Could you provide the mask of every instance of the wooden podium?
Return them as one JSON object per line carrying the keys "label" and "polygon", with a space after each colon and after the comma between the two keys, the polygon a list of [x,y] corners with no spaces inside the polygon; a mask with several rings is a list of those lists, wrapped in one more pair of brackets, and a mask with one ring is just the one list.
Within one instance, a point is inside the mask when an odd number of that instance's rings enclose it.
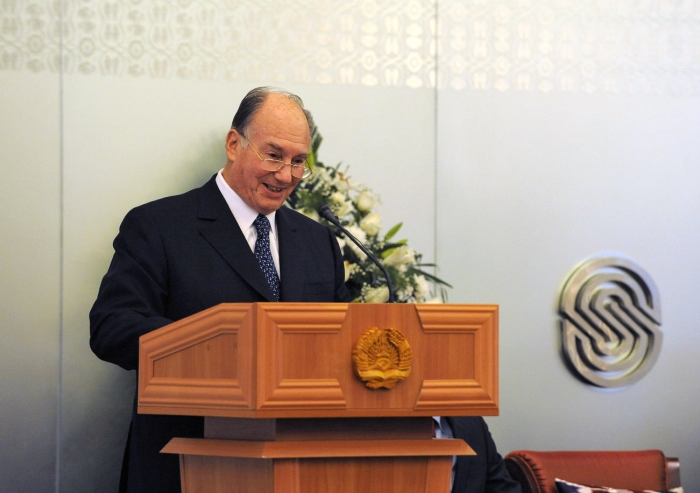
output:
{"label": "wooden podium", "polygon": [[[498,415],[498,306],[490,305],[413,304],[281,303],[224,303],[143,336],[140,342],[138,413],[205,416],[205,437],[201,439],[174,438],[162,452],[179,454],[183,493],[308,493],[312,492],[371,493],[449,493],[452,456],[474,454],[462,440],[432,440],[432,416]],[[368,388],[374,384],[394,388]]]}

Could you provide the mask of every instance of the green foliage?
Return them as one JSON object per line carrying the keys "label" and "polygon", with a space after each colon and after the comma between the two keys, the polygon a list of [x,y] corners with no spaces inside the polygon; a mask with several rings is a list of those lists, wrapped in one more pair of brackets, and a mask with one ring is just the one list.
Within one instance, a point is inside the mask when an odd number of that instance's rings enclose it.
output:
{"label": "green foliage", "polygon": [[[321,205],[328,204],[343,226],[362,242],[370,252],[380,259],[389,272],[400,302],[419,302],[434,301],[431,284],[438,288],[442,301],[446,301],[446,288],[452,286],[423,269],[437,267],[433,264],[421,264],[422,255],[411,249],[406,239],[392,240],[404,223],[395,224],[386,234],[381,235],[380,214],[374,210],[380,199],[370,188],[350,179],[347,166],[341,170],[342,162],[334,167],[326,166],[318,160],[318,150],[322,141],[321,135],[316,130],[312,136],[309,162],[314,174],[301,182],[288,199],[288,206],[320,222],[326,223],[316,212]],[[345,238],[342,233],[336,232],[345,263],[346,283],[354,302],[383,302],[389,298],[384,275],[351,240]]]}

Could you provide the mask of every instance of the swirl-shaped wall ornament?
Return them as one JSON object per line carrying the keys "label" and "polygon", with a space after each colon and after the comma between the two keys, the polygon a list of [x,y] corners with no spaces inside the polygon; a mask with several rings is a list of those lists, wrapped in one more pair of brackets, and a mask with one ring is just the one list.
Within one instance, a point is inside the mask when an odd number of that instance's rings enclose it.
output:
{"label": "swirl-shaped wall ornament", "polygon": [[660,302],[657,287],[647,272],[630,259],[614,256],[598,256],[583,261],[572,270],[562,287],[560,295],[559,311],[561,318],[563,352],[574,372],[587,382],[600,387],[623,387],[638,381],[650,370],[658,356],[662,343]]}

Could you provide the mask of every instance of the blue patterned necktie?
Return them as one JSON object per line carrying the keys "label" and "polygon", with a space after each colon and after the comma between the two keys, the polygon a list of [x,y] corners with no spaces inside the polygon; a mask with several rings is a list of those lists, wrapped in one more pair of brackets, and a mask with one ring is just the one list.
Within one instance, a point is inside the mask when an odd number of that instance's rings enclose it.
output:
{"label": "blue patterned necktie", "polygon": [[255,243],[254,254],[269,285],[273,293],[275,300],[279,302],[279,279],[271,253],[269,235],[271,226],[267,217],[261,214],[259,214],[253,223],[257,231],[257,238]]}

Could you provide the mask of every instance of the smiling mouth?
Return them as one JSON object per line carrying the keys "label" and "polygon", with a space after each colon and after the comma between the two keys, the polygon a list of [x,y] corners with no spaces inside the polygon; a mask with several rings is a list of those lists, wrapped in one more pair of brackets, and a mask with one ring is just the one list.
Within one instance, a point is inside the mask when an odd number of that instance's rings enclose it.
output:
{"label": "smiling mouth", "polygon": [[283,190],[280,188],[272,187],[271,185],[265,184],[264,185],[271,191],[277,193],[281,192]]}

